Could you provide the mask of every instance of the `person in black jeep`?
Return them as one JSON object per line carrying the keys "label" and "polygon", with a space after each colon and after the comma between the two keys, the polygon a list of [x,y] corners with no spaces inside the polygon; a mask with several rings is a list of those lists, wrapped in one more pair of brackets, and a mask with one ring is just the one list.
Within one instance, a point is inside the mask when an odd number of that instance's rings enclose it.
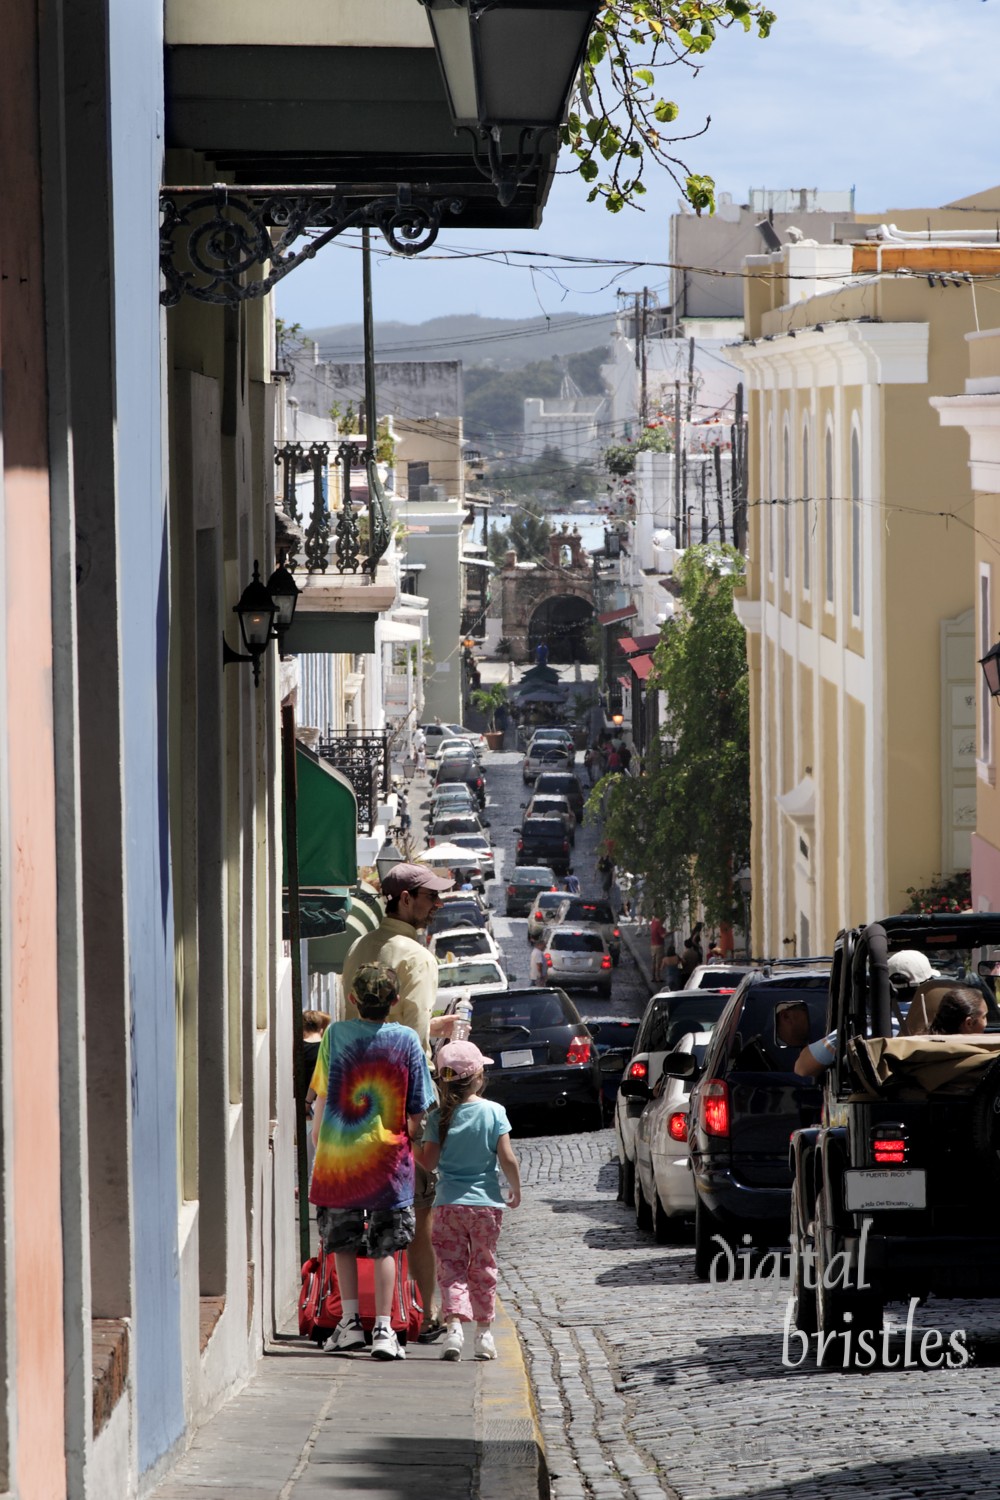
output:
{"label": "person in black jeep", "polygon": [[985,1000],[981,995],[956,990],[945,991],[940,1000],[936,1014],[930,1028],[930,1034],[977,1035],[987,1030],[988,1012]]}

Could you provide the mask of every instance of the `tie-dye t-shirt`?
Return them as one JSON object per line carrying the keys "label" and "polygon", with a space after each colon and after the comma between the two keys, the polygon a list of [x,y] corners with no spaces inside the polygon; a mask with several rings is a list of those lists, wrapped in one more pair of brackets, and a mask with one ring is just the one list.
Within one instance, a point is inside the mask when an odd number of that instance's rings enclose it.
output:
{"label": "tie-dye t-shirt", "polygon": [[357,1019],[330,1024],[324,1035],[311,1085],[317,1096],[317,1106],[325,1099],[309,1194],[311,1203],[325,1207],[387,1209],[410,1206],[414,1197],[414,1161],[407,1131],[407,1116],[425,1111],[435,1102],[433,1086],[423,1049],[414,1030],[393,1022],[379,1023]]}

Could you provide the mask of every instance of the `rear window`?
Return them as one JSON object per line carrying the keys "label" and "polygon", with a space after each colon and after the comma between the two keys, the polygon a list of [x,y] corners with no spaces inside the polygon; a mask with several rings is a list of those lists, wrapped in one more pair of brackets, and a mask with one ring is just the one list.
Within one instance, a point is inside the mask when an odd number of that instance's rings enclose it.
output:
{"label": "rear window", "polygon": [[562,1025],[573,1019],[567,1012],[559,995],[551,992],[543,992],[537,995],[518,995],[508,999],[499,996],[473,997],[472,1031],[503,1031],[523,1027],[530,1031],[540,1028]]}
{"label": "rear window", "polygon": [[552,935],[549,948],[556,951],[597,952],[602,952],[604,945],[600,936],[595,933],[563,933],[557,932]]}
{"label": "rear window", "polygon": [[747,969],[730,969],[720,966],[710,966],[700,977],[696,988],[709,989],[736,988],[745,975]]}
{"label": "rear window", "polygon": [[660,1004],[650,1019],[648,1038],[644,1039],[642,1050],[653,1051],[671,1050],[686,1032],[712,1029],[729,1001],[729,995],[711,997],[694,992],[690,992],[690,998],[671,997]]}
{"label": "rear window", "polygon": [[452,952],[456,957],[468,956],[489,952],[490,945],[488,935],[484,932],[450,935],[446,932],[438,938],[435,951],[439,959]]}
{"label": "rear window", "polygon": [[554,792],[566,795],[581,794],[582,790],[580,783],[574,774],[568,772],[562,773],[548,772],[540,776],[536,783],[536,792]]}
{"label": "rear window", "polygon": [[523,866],[516,869],[512,876],[511,883],[518,886],[535,887],[539,885],[554,885],[554,874],[548,867],[535,867]]}
{"label": "rear window", "polygon": [[613,925],[614,919],[610,904],[606,901],[589,901],[577,899],[568,901],[564,917],[569,921],[594,922]]}
{"label": "rear window", "polygon": [[446,817],[438,819],[433,826],[433,832],[441,832],[472,833],[480,831],[480,825],[477,819],[471,815],[467,817]]}
{"label": "rear window", "polygon": [[469,962],[443,966],[439,971],[439,988],[443,988],[479,984],[492,984],[497,982],[499,977],[498,967],[494,962],[484,963]]}

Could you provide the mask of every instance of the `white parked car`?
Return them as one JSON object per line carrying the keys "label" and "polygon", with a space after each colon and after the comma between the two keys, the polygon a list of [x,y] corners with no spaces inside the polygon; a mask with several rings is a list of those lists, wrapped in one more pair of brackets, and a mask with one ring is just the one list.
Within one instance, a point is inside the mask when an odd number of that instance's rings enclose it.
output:
{"label": "white parked car", "polygon": [[727,964],[699,964],[693,970],[682,988],[686,990],[695,989],[727,990],[732,993],[752,966]]}
{"label": "white parked car", "polygon": [[471,998],[482,992],[509,989],[509,980],[498,958],[481,957],[440,962],[438,972],[438,992],[436,1014],[449,1012],[459,999]]}
{"label": "white parked car", "polygon": [[664,1071],[639,1119],[636,1134],[634,1209],[638,1228],[652,1231],[657,1243],[670,1243],[682,1238],[695,1212],[696,1193],[688,1159],[688,1112],[691,1089],[701,1068],[711,1036],[710,1031],[688,1032],[664,1061],[665,1068],[670,1068],[670,1060],[680,1054],[693,1055],[697,1072],[686,1078],[670,1076]]}
{"label": "white parked car", "polygon": [[442,963],[464,958],[473,958],[483,956],[499,959],[501,955],[498,945],[490,932],[482,927],[466,925],[438,931],[431,935],[428,942],[429,951]]}

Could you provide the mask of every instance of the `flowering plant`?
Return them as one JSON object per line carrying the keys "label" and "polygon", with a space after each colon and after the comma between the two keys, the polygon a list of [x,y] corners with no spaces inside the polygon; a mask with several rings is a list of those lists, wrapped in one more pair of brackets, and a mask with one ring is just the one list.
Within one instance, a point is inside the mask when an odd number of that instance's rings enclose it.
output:
{"label": "flowering plant", "polygon": [[911,899],[903,914],[928,914],[966,911],[971,909],[971,871],[963,870],[946,877],[939,875],[934,877],[930,886],[926,888],[907,888],[906,893]]}

